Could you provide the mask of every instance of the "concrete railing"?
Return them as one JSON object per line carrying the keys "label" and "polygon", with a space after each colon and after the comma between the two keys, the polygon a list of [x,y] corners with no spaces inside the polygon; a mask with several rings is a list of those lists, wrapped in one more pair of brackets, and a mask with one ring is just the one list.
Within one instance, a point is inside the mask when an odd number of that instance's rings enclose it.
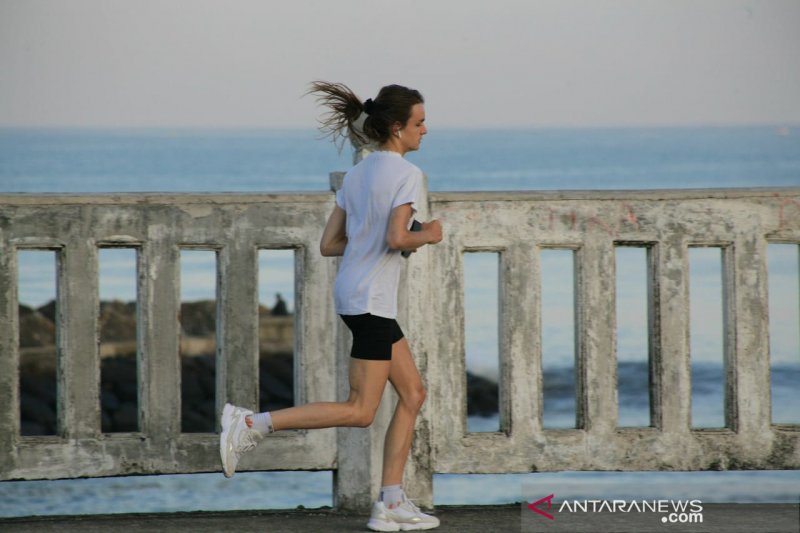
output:
{"label": "concrete railing", "polygon": [[[279,195],[176,195],[64,196],[11,195],[0,198],[0,322],[4,325],[0,342],[0,466],[2,479],[61,478],[128,474],[213,471],[219,469],[218,440],[214,434],[182,434],[178,311],[180,307],[180,249],[185,248],[215,249],[218,259],[218,283],[216,392],[218,411],[226,400],[255,408],[258,400],[258,249],[294,249],[298,278],[296,298],[296,400],[303,403],[336,397],[335,317],[329,295],[336,266],[319,256],[318,241],[332,202],[330,194]],[[17,251],[28,249],[55,249],[58,259],[57,333],[58,343],[58,437],[19,437],[17,277]],[[138,249],[138,314],[137,321],[139,433],[131,434],[103,434],[100,430],[98,327],[98,248],[118,246]],[[269,453],[250,454],[243,467],[255,469],[333,469],[336,464],[336,432],[332,431],[288,432],[271,439]]]}
{"label": "concrete railing", "polygon": [[[410,493],[432,502],[432,474],[587,470],[800,469],[800,426],[771,424],[766,252],[768,242],[800,243],[800,188],[753,190],[522,193],[516,192],[430,193],[417,218],[441,218],[445,224],[445,241],[422,249],[409,260],[399,314],[428,390],[406,474]],[[347,334],[333,312],[331,290],[337,262],[318,255],[319,236],[334,202],[331,194],[206,195],[139,194],[94,196],[0,195],[0,439],[0,480],[220,471],[216,435],[180,432],[179,304],[179,251],[183,248],[214,249],[218,255],[217,408],[227,401],[255,408],[258,398],[257,250],[273,248],[295,249],[295,402],[302,403],[347,397]],[[58,257],[58,365],[59,435],[49,437],[20,437],[18,369],[17,252],[26,249],[55,249]],[[138,304],[139,433],[102,433],[100,429],[98,341],[98,248],[120,246],[138,248]],[[383,436],[393,405],[384,400],[372,428],[281,432],[242,459],[241,470],[335,470],[335,504],[348,508],[367,508],[379,485]],[[713,245],[722,248],[725,335],[725,429],[692,429],[688,309],[688,247]],[[494,433],[468,433],[466,427],[463,254],[476,251],[499,253],[500,429]],[[577,428],[544,429],[540,320],[539,251],[548,248],[575,249]],[[615,249],[619,244],[646,247],[649,267],[651,427],[617,428],[615,292]]]}

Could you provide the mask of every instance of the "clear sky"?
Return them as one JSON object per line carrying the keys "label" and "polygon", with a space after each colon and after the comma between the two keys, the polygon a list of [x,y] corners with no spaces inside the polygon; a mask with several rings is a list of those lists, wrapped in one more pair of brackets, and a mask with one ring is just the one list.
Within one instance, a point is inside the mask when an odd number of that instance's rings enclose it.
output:
{"label": "clear sky", "polygon": [[420,89],[426,97],[429,124],[441,127],[499,127],[775,124],[800,123],[800,3],[796,0],[539,0],[474,1],[464,0],[407,0],[401,3],[381,0],[136,0],[0,0],[0,126],[313,127],[318,111],[311,98],[301,98],[310,80],[345,81],[364,99],[374,95],[382,84],[399,83]]}

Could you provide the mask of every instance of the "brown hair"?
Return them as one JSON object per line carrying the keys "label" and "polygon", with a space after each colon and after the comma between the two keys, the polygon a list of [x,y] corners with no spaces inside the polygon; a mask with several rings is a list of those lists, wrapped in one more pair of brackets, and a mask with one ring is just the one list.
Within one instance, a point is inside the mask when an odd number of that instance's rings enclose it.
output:
{"label": "brown hair", "polygon": [[[390,138],[393,124],[398,123],[405,125],[409,119],[413,105],[425,102],[419,91],[398,85],[390,85],[382,87],[374,100],[370,98],[363,102],[345,85],[337,83],[314,81],[307,94],[317,94],[317,101],[330,109],[320,118],[320,131],[326,136],[330,136],[341,150],[345,137],[349,137],[354,144],[367,144],[371,141],[382,144]],[[368,114],[361,130],[356,123],[362,113]]]}

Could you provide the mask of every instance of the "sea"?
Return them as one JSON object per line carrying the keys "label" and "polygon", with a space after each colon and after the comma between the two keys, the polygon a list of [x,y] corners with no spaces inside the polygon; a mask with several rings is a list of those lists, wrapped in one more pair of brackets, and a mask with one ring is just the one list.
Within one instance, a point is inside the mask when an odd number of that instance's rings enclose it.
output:
{"label": "sea", "polygon": [[[419,151],[406,156],[427,173],[430,191],[667,189],[800,186],[800,123],[737,127],[534,129],[430,129]],[[340,151],[312,129],[281,130],[229,129],[0,129],[0,193],[233,192],[329,191],[329,172],[349,169],[353,156],[347,147]],[[332,506],[332,472],[252,472],[226,479],[220,474],[203,474],[0,482],[0,517],[39,515],[257,509]],[[434,475],[435,505],[512,503],[554,492],[557,499],[699,499],[705,502],[761,502],[794,503],[800,501],[800,471],[606,472],[563,471],[524,474]],[[717,248],[690,251],[690,326],[692,333],[692,426],[721,428],[723,424],[721,258]],[[545,375],[544,422],[546,428],[575,428],[573,257],[567,250],[553,250],[542,256],[543,362]],[[773,423],[800,424],[800,270],[798,245],[782,243],[768,245]],[[618,327],[619,423],[623,426],[648,426],[646,307],[646,263],[643,249],[618,249],[619,286],[617,295]],[[497,255],[471,254],[465,258],[467,367],[472,373],[491,380],[497,378]],[[32,306],[44,305],[55,294],[53,258],[20,254],[19,301]],[[101,298],[135,300],[132,258],[109,251],[101,260]],[[213,297],[214,262],[207,256],[187,254],[182,269],[181,297],[186,301]],[[279,291],[293,309],[292,256],[263,257],[265,282],[258,298],[268,304]],[[496,431],[500,424],[496,415],[469,417],[468,431]],[[530,486],[542,489],[535,494],[524,494]]]}

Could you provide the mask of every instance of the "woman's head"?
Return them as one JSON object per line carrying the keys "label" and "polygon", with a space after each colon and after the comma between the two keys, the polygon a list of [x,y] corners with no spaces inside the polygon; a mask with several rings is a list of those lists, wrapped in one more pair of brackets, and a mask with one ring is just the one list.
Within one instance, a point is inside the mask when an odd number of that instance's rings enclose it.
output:
{"label": "woman's head", "polygon": [[412,114],[412,109],[415,105],[424,103],[424,99],[418,91],[398,85],[389,85],[382,88],[375,99],[368,99],[365,103],[364,110],[368,115],[364,122],[364,133],[380,144],[386,143],[392,136],[396,136],[399,130],[405,128]]}
{"label": "woman's head", "polygon": [[[374,99],[370,98],[363,102],[347,87],[342,84],[317,81],[313,83],[309,92],[318,95],[318,101],[330,109],[321,119],[321,131],[330,136],[341,146],[338,141],[343,142],[345,136],[349,136],[354,143],[363,145],[371,142],[384,145],[397,139],[402,139],[402,133],[409,124],[409,120],[413,117],[422,131],[419,136],[424,135],[424,119],[423,98],[419,91],[398,85],[389,85],[382,88]],[[419,144],[417,139],[416,146],[413,146],[413,139],[408,139],[409,149],[417,149]],[[361,114],[367,114],[359,128]]]}

